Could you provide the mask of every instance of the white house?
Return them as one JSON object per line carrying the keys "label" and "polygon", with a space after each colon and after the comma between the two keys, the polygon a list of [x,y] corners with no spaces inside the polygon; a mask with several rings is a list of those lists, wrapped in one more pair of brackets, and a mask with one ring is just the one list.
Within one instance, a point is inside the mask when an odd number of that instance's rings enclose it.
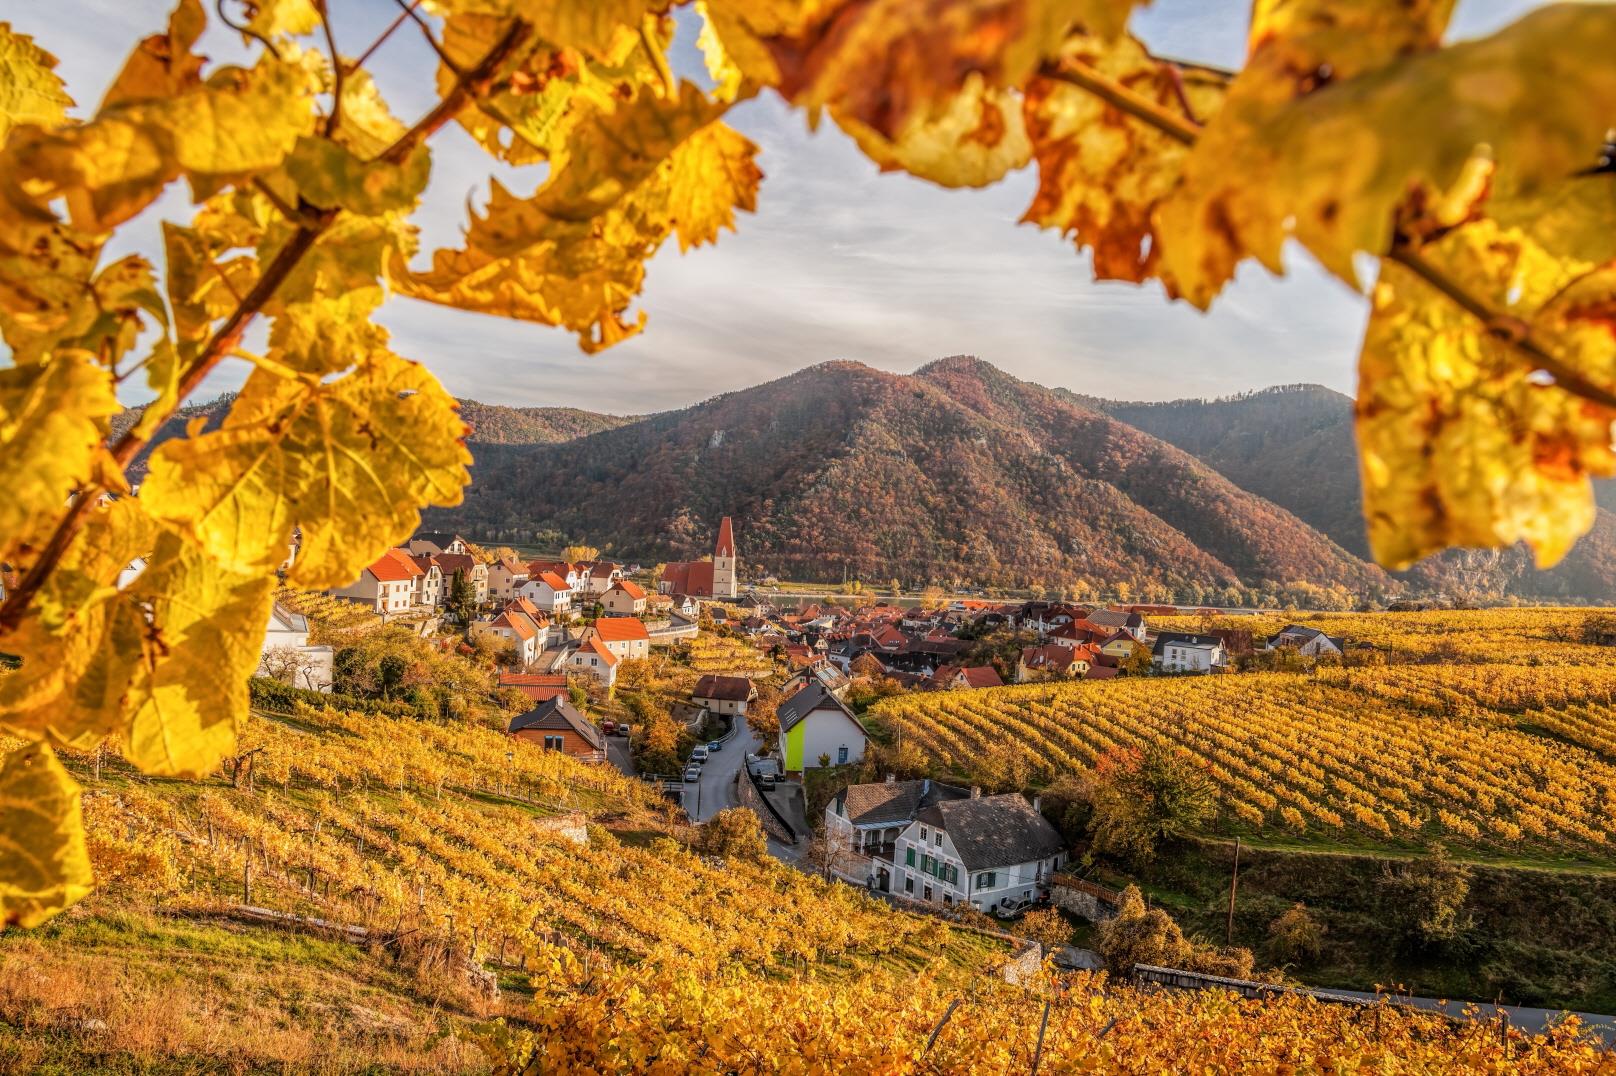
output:
{"label": "white house", "polygon": [[824,836],[830,872],[845,881],[882,892],[891,892],[895,881],[895,845],[897,839],[922,810],[946,799],[967,799],[970,790],[926,779],[899,782],[889,774],[884,782],[848,786],[836,795],[824,810]]}
{"label": "white house", "polygon": [[334,589],[329,593],[364,603],[383,616],[393,615],[407,612],[415,605],[416,579],[422,572],[413,559],[401,549],[388,549],[377,561],[363,570],[358,580],[346,586]]}
{"label": "white house", "polygon": [[1156,637],[1152,655],[1153,663],[1164,672],[1179,673],[1208,673],[1225,670],[1228,663],[1227,651],[1222,640],[1215,636],[1204,636],[1185,633],[1163,632]]}
{"label": "white house", "polygon": [[305,616],[275,601],[272,608],[261,650],[261,661],[256,675],[267,676],[290,674],[293,686],[324,692],[330,692],[334,677],[334,649],[326,645],[311,646],[308,641],[309,627]]}
{"label": "white house", "polygon": [[638,616],[646,612],[648,598],[646,592],[631,580],[619,579],[599,597],[603,611],[607,614],[617,616]]}
{"label": "white house", "polygon": [[523,610],[518,603],[512,602],[493,620],[475,622],[473,630],[491,633],[508,641],[516,650],[516,666],[523,668],[532,663],[544,649],[548,640],[548,623],[540,613],[535,615]]}
{"label": "white house", "polygon": [[446,579],[435,554],[428,553],[412,554],[411,558],[422,573],[415,579],[415,600],[416,604],[433,609],[439,608],[446,594]]}
{"label": "white house", "polygon": [[1293,647],[1300,655],[1314,657],[1343,655],[1346,641],[1341,637],[1332,637],[1317,629],[1291,624],[1267,640],[1266,648],[1270,650]]}
{"label": "white house", "polygon": [[443,577],[443,599],[448,600],[454,576],[457,572],[463,575],[471,586],[474,605],[480,607],[489,601],[488,566],[467,554],[437,554],[435,558]]}
{"label": "white house", "polygon": [[1066,845],[1054,827],[1019,792],[983,797],[975,788],[967,799],[943,799],[918,811],[915,818],[894,841],[893,856],[895,874],[893,891],[911,899],[946,904],[967,903],[986,912],[1007,901],[1036,899],[1046,891],[1049,878],[1066,860]]}
{"label": "white house", "polygon": [[649,655],[650,637],[644,622],[634,618],[613,617],[597,619],[590,634],[597,640],[618,659],[643,659]]}
{"label": "white house", "polygon": [[567,659],[566,665],[569,672],[591,675],[609,688],[615,683],[619,658],[595,635],[591,634]]}
{"label": "white house", "polygon": [[864,756],[867,740],[864,728],[845,705],[825,685],[815,680],[778,705],[777,711],[780,727],[779,746],[785,770],[794,773],[821,766],[820,758],[826,757],[830,765],[841,765],[860,761]]}
{"label": "white house", "polygon": [[622,566],[614,562],[603,560],[593,561],[578,565],[581,588],[591,596],[598,597],[607,593],[623,576]]}
{"label": "white house", "polygon": [[559,576],[549,571],[542,571],[518,585],[516,589],[517,594],[530,600],[540,609],[555,619],[564,621],[570,618],[574,591]]}
{"label": "white house", "polygon": [[748,704],[758,696],[750,679],[746,677],[708,674],[700,677],[692,693],[692,700],[714,714],[743,715],[747,712]]}

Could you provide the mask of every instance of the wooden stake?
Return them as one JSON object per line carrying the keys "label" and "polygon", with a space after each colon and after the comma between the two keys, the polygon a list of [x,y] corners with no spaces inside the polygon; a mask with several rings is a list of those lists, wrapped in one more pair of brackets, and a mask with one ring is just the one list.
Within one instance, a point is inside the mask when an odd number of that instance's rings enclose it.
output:
{"label": "wooden stake", "polygon": [[1226,933],[1226,946],[1232,946],[1232,932],[1233,932],[1241,841],[1237,835],[1235,843],[1234,859],[1230,885]]}

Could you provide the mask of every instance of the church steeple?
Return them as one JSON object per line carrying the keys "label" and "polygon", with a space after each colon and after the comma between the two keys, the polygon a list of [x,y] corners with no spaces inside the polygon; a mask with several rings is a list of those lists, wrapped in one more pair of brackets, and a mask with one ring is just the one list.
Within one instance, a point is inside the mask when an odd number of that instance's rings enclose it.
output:
{"label": "church steeple", "polygon": [[731,518],[724,516],[719,528],[712,563],[712,589],[714,597],[735,598],[738,592],[736,546]]}

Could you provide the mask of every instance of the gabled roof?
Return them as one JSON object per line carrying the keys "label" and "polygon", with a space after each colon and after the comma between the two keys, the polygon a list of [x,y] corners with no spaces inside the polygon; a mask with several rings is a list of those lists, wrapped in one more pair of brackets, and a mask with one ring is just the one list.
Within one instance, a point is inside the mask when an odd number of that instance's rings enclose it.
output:
{"label": "gabled roof", "polygon": [[552,572],[564,578],[568,575],[577,571],[577,567],[569,562],[558,560],[535,560],[528,562],[527,568],[530,576],[536,576],[547,571]]}
{"label": "gabled roof", "polygon": [[504,628],[511,631],[520,639],[524,641],[536,638],[538,633],[537,627],[530,618],[519,610],[509,609],[502,613],[491,622],[492,626],[496,628]]}
{"label": "gabled roof", "polygon": [[781,731],[787,732],[814,711],[827,709],[840,711],[846,718],[862,731],[862,726],[847,707],[816,678],[786,700],[779,704],[776,711]]}
{"label": "gabled roof", "polygon": [[1268,646],[1274,647],[1285,642],[1295,641],[1299,644],[1310,642],[1317,638],[1322,637],[1332,644],[1337,650],[1344,649],[1344,637],[1333,637],[1316,628],[1292,624],[1283,628],[1268,640]]}
{"label": "gabled roof", "polygon": [[298,633],[307,633],[309,629],[307,618],[302,614],[291,609],[277,600],[273,603],[269,625],[270,630]]}
{"label": "gabled roof", "polygon": [[1031,669],[1055,668],[1063,670],[1067,669],[1078,660],[1077,649],[1059,644],[1053,643],[1040,646],[1025,647],[1021,650],[1019,658],[1021,665]]}
{"label": "gabled roof", "polygon": [[455,571],[464,572],[468,578],[473,574],[479,562],[468,554],[437,554],[435,558],[441,570],[445,576],[452,576]]}
{"label": "gabled roof", "polygon": [[535,578],[558,593],[570,593],[571,588],[565,580],[552,571],[545,570],[539,573]]}
{"label": "gabled roof", "polygon": [[609,667],[617,664],[619,658],[608,649],[598,636],[592,635],[580,645],[579,653],[587,653],[597,656]]}
{"label": "gabled roof", "polygon": [[594,626],[596,635],[603,641],[614,642],[649,640],[649,635],[643,621],[632,617],[603,617],[596,620]]}
{"label": "gabled roof", "polygon": [[711,597],[713,593],[713,566],[711,561],[672,562],[665,566],[661,579],[669,584],[672,590],[676,593],[699,597]]}
{"label": "gabled roof", "polygon": [[606,750],[606,742],[602,733],[591,723],[579,714],[563,694],[543,701],[535,708],[513,718],[508,727],[508,732],[513,733],[530,729],[560,731],[572,730],[596,750]]}
{"label": "gabled roof", "polygon": [[519,690],[537,703],[568,693],[568,681],[565,675],[553,674],[510,672],[501,672],[498,677],[497,686],[503,688],[509,687]]}
{"label": "gabled roof", "polygon": [[634,582],[626,579],[618,579],[610,590],[620,590],[632,600],[640,600],[647,597],[646,592]]}
{"label": "gabled roof", "polygon": [[918,812],[945,799],[966,799],[970,794],[967,789],[923,779],[906,781],[889,781],[848,786],[835,799],[836,811],[854,825],[879,825],[913,821]]}
{"label": "gabled roof", "polygon": [[409,580],[424,573],[408,553],[400,549],[390,548],[367,569],[379,582],[395,582]]}
{"label": "gabled roof", "polygon": [[464,542],[463,538],[458,534],[450,532],[439,532],[425,531],[414,534],[413,540],[428,542],[436,546],[440,549],[445,549],[456,541]]}
{"label": "gabled roof", "polygon": [[1143,626],[1144,621],[1138,612],[1123,611],[1101,608],[1090,612],[1084,617],[1090,624],[1107,629],[1136,628]]}
{"label": "gabled roof", "polygon": [[508,611],[514,608],[524,613],[537,623],[546,623],[548,618],[529,598],[518,594],[506,604],[505,609]]}
{"label": "gabled roof", "polygon": [[693,698],[701,699],[705,698],[723,701],[742,702],[748,701],[753,697],[754,693],[751,681],[746,677],[709,674],[700,676],[692,693]]}
{"label": "gabled roof", "polygon": [[441,575],[443,571],[439,554],[422,553],[410,555],[412,560],[421,571],[422,575],[430,575],[432,568],[437,567]]}
{"label": "gabled roof", "polygon": [[965,667],[957,665],[944,665],[938,669],[933,678],[933,682],[940,686],[949,686],[956,677],[963,676],[968,687],[973,689],[1004,686],[1002,679],[992,666]]}
{"label": "gabled roof", "polygon": [[1064,850],[1065,843],[1053,826],[1017,792],[1001,795],[942,801],[919,811],[915,820],[943,829],[969,871],[988,870],[1041,860]]}
{"label": "gabled roof", "polygon": [[503,567],[507,572],[513,576],[520,576],[525,577],[530,574],[526,566],[507,557],[496,561],[494,567]]}
{"label": "gabled roof", "polygon": [[1223,645],[1222,640],[1216,636],[1174,632],[1163,632],[1157,635],[1153,649],[1153,654],[1158,656],[1163,653],[1166,646],[1171,645],[1198,648],[1215,648]]}

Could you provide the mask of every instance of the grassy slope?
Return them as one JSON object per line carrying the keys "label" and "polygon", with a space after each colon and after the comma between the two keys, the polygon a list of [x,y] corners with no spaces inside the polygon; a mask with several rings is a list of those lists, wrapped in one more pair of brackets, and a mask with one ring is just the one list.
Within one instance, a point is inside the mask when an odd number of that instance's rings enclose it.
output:
{"label": "grassy slope", "polygon": [[[945,980],[973,975],[1003,959],[1000,944],[890,910],[845,887],[827,885],[770,863],[704,861],[683,850],[667,807],[643,785],[477,729],[382,718],[304,712],[291,719],[255,719],[247,743],[262,747],[251,791],[215,777],[199,782],[147,779],[114,759],[96,780],[87,760],[71,761],[86,786],[86,814],[101,891],[43,929],[0,934],[0,1071],[401,1070],[477,1070],[485,1063],[472,1037],[496,1018],[521,1024],[528,1001],[518,953],[544,941],[629,962],[679,959],[723,977],[912,975],[923,968]],[[253,905],[406,933],[399,945],[364,944],[232,919],[246,862],[254,864]],[[476,963],[494,968],[506,989],[496,1000],[477,992],[462,968],[476,931]],[[587,848],[545,831],[546,820],[581,816],[588,824]],[[502,947],[510,968],[493,965]]]}

